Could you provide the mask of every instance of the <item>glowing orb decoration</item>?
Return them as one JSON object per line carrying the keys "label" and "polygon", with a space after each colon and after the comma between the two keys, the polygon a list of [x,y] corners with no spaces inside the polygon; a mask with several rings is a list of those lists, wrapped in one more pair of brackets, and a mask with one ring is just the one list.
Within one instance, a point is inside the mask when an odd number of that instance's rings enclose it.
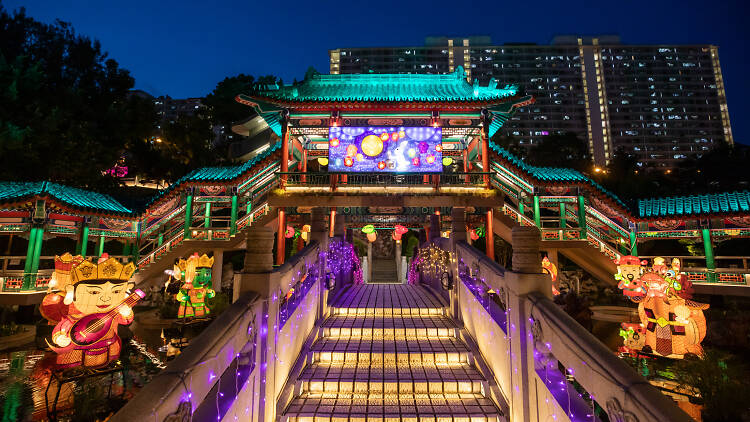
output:
{"label": "glowing orb decoration", "polygon": [[351,156],[352,157],[356,155],[358,150],[356,146],[351,144],[349,145],[348,145],[346,150],[347,154],[347,156]]}
{"label": "glowing orb decoration", "polygon": [[362,232],[366,234],[374,233],[375,232],[375,228],[374,225],[370,224],[366,225],[362,228]]}
{"label": "glowing orb decoration", "polygon": [[384,145],[383,140],[379,137],[375,135],[368,135],[363,138],[361,145],[363,153],[369,157],[374,157],[379,155],[383,151]]}
{"label": "glowing orb decoration", "polygon": [[453,159],[450,157],[444,157],[442,160],[443,165],[445,166],[449,166],[453,163]]}
{"label": "glowing orb decoration", "polygon": [[287,226],[286,228],[285,235],[286,238],[290,238],[294,237],[295,233],[295,229],[291,226]]}
{"label": "glowing orb decoration", "polygon": [[409,230],[408,228],[402,225],[396,225],[394,228],[395,232],[400,235],[402,235],[408,232]]}
{"label": "glowing orb decoration", "polygon": [[395,172],[442,172],[442,128],[428,127],[347,127],[329,127],[329,167],[330,171],[376,172],[380,171]]}
{"label": "glowing orb decoration", "polygon": [[479,239],[479,235],[477,233],[475,229],[471,229],[469,233],[472,241],[475,241]]}
{"label": "glowing orb decoration", "polygon": [[325,157],[321,157],[317,158],[317,161],[320,166],[327,166],[329,163],[329,159]]}
{"label": "glowing orb decoration", "polygon": [[377,234],[374,232],[369,232],[371,233],[367,233],[367,238],[370,243],[375,242],[377,238]]}
{"label": "glowing orb decoration", "polygon": [[307,224],[306,224],[302,226],[301,231],[304,233],[309,233],[311,230],[311,225]]}

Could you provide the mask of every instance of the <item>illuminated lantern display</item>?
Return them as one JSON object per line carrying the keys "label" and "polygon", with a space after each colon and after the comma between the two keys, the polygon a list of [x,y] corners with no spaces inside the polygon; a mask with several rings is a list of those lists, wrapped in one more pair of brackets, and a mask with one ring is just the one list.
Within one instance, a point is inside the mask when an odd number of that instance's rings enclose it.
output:
{"label": "illuminated lantern display", "polygon": [[285,236],[287,238],[293,238],[295,235],[295,230],[292,226],[288,226],[286,227]]}
{"label": "illuminated lantern display", "polygon": [[559,283],[557,282],[558,276],[558,270],[555,264],[553,263],[545,256],[542,260],[542,268],[544,272],[550,275],[552,283],[552,289],[553,295],[560,295],[559,287]]}
{"label": "illuminated lantern display", "polygon": [[443,165],[445,166],[449,166],[453,163],[453,159],[450,157],[444,157],[442,160]]}
{"label": "illuminated lantern display", "polygon": [[375,231],[375,229],[374,225],[370,224],[366,225],[360,230],[364,233],[367,234],[374,233]]}
{"label": "illuminated lantern display", "polygon": [[469,233],[472,241],[475,241],[479,239],[479,235],[477,233],[476,229],[471,229]]}
{"label": "illuminated lantern display", "polygon": [[41,307],[42,313],[51,324],[55,324],[49,346],[57,354],[56,367],[62,369],[75,367],[96,368],[104,367],[119,358],[121,349],[121,340],[117,334],[117,325],[129,325],[134,319],[132,307],[146,295],[137,288],[131,295],[127,292],[135,285],[129,281],[136,268],[133,263],[123,264],[105,254],[95,264],[81,256],[66,254],[55,259],[56,291],[49,293],[45,298]]}
{"label": "illuminated lantern display", "polygon": [[400,236],[401,235],[406,234],[409,230],[408,228],[402,225],[396,225],[394,228],[396,233]]}
{"label": "illuminated lantern display", "polygon": [[317,160],[319,165],[322,166],[327,166],[329,163],[329,159],[325,157],[319,157]]}
{"label": "illuminated lantern display", "polygon": [[681,358],[688,353],[702,355],[701,341],[706,337],[706,321],[703,311],[710,306],[690,300],[691,286],[685,275],[680,273],[680,264],[678,259],[673,259],[668,267],[663,258],[654,258],[651,268],[645,267],[645,262],[634,256],[624,256],[618,262],[618,273],[614,276],[619,282],[618,286],[633,302],[638,303],[638,312],[643,334],[633,335],[641,332],[634,328],[631,334],[625,326],[621,334],[625,340],[625,347],[637,346],[643,337],[643,345],[639,350],[671,358]]}
{"label": "illuminated lantern display", "polygon": [[309,237],[309,234],[311,230],[311,226],[307,224],[306,224],[302,226],[301,231],[301,235],[300,235],[305,242],[307,242]]}
{"label": "illuminated lantern display", "polygon": [[646,335],[645,337],[646,329],[640,323],[622,323],[618,334],[623,338],[623,345],[618,348],[619,352],[633,356],[637,356],[638,351],[642,350],[645,345]]}
{"label": "illuminated lantern display", "polygon": [[377,238],[377,234],[374,232],[370,232],[372,233],[367,233],[367,238],[370,243],[371,243],[375,242]]}
{"label": "illuminated lantern display", "polygon": [[178,318],[199,318],[204,317],[210,314],[210,310],[206,304],[206,299],[215,297],[215,292],[212,288],[212,268],[214,261],[213,257],[210,258],[205,254],[201,256],[195,253],[186,260],[182,259],[174,266],[173,275],[184,282],[179,291],[175,296],[180,305],[178,311]]}

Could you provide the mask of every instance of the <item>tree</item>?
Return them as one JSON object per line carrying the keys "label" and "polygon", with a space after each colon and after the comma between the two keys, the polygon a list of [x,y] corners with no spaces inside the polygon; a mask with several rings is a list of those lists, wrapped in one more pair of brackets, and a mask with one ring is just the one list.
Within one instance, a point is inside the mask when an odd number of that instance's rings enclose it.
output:
{"label": "tree", "polygon": [[535,166],[550,167],[566,167],[575,169],[584,172],[590,171],[593,165],[590,157],[588,146],[586,141],[581,139],[574,133],[567,132],[562,134],[554,134],[544,137],[542,141],[531,148],[526,161]]}
{"label": "tree", "polygon": [[119,158],[128,144],[149,137],[153,128],[149,123],[156,120],[155,110],[148,102],[127,94],[134,85],[134,79],[101,49],[99,42],[76,34],[68,23],[58,21],[50,25],[39,22],[27,16],[23,8],[11,15],[0,4],[0,180],[49,180],[85,187],[114,185],[112,178],[102,176],[102,172],[112,166]]}
{"label": "tree", "polygon": [[240,104],[235,101],[235,97],[242,93],[249,93],[257,89],[259,85],[276,84],[283,84],[282,80],[272,75],[261,76],[257,78],[251,75],[240,74],[232,77],[227,77],[218,83],[216,87],[211,93],[207,95],[204,102],[210,108],[210,121],[215,125],[220,125],[224,127],[224,133],[231,134],[231,125],[235,122],[254,115],[254,111],[245,105]]}

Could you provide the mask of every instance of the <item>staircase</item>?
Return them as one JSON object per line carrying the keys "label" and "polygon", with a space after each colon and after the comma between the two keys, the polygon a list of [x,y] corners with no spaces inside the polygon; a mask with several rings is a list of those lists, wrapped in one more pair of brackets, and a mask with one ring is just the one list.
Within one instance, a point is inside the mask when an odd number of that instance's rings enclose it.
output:
{"label": "staircase", "polygon": [[372,278],[371,283],[398,283],[398,274],[396,262],[394,258],[386,259],[376,259],[373,259]]}
{"label": "staircase", "polygon": [[411,421],[475,422],[504,420],[501,411],[485,393],[488,389],[487,382],[473,365],[473,357],[466,345],[458,338],[459,327],[446,314],[445,304],[421,285],[355,285],[334,304],[330,317],[323,323],[322,336],[313,343],[309,362],[296,381],[294,396],[280,419],[285,422]]}

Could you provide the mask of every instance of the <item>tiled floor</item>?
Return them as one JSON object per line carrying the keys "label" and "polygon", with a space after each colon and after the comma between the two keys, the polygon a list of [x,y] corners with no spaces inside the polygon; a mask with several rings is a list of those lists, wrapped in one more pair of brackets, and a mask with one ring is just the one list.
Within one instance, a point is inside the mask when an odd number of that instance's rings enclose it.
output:
{"label": "tiled floor", "polygon": [[486,381],[473,365],[470,351],[457,336],[458,325],[445,314],[445,303],[422,286],[380,285],[355,286],[334,304],[332,315],[323,323],[323,336],[312,345],[312,362],[303,371],[298,380],[297,395],[287,407],[282,420],[293,422],[377,422],[400,421],[425,422],[497,422],[502,414],[491,400],[484,396]]}

